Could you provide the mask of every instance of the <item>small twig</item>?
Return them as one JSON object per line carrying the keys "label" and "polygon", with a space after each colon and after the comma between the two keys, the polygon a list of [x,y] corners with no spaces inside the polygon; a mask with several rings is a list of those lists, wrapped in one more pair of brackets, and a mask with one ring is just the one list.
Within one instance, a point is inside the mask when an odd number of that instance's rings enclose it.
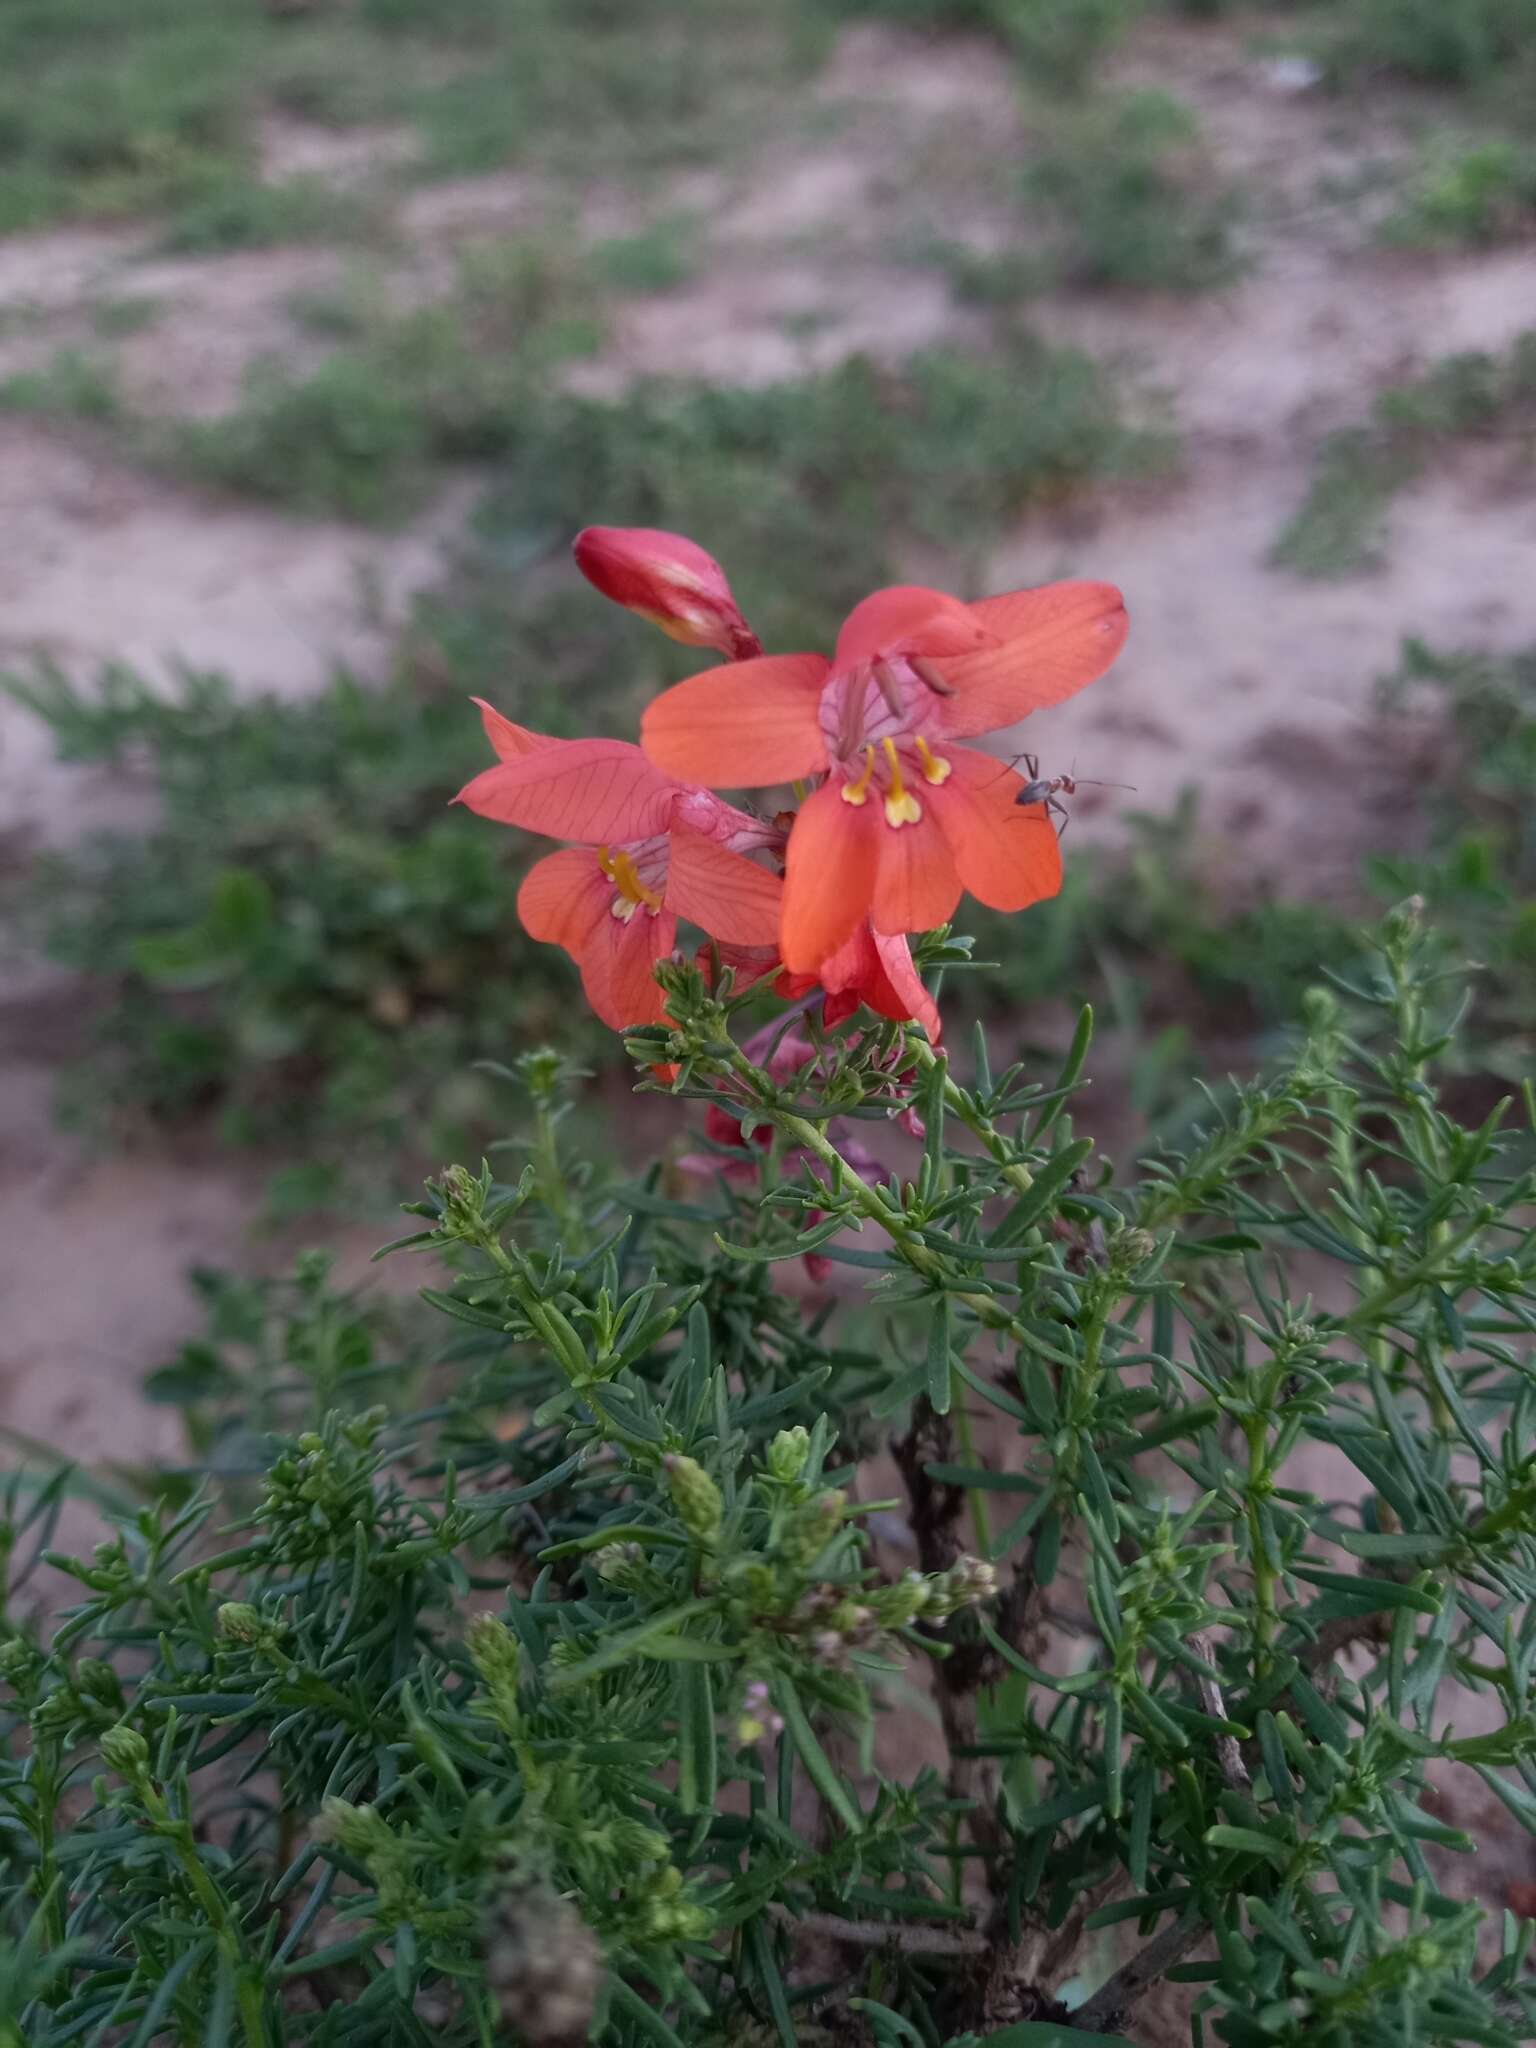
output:
{"label": "small twig", "polygon": [[[1229,1787],[1245,1793],[1251,1791],[1251,1780],[1243,1760],[1237,1739],[1229,1734],[1216,1734],[1212,1741],[1220,1770]],[[1194,1674],[1196,1690],[1203,1711],[1216,1720],[1228,1719],[1221,1687],[1215,1679],[1202,1671]],[[1201,1661],[1215,1667],[1214,1643],[1205,1631],[1191,1633],[1188,1639],[1189,1648]]]}
{"label": "small twig", "polygon": [[988,1954],[993,1945],[984,1934],[970,1929],[936,1928],[911,1923],[851,1921],[823,1911],[798,1912],[776,1902],[768,1908],[773,1917],[802,1934],[811,1933],[854,1946],[872,1948],[890,1947],[909,1953],[971,1959]]}
{"label": "small twig", "polygon": [[1192,1949],[1207,1931],[1204,1921],[1198,1917],[1181,1919],[1156,1937],[1126,1963],[1082,2006],[1072,2011],[1068,2024],[1075,2030],[1102,2031],[1117,2027],[1132,2005]]}

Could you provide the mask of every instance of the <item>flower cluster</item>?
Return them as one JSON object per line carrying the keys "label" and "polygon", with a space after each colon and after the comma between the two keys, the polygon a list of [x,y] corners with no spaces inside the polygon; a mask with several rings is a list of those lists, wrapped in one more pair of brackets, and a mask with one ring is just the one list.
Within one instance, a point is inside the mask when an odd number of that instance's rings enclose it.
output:
{"label": "flower cluster", "polygon": [[[1118,654],[1128,626],[1120,593],[1107,583],[1066,582],[968,603],[918,585],[886,588],[863,600],[845,621],[832,654],[765,654],[714,559],[684,537],[646,529],[589,528],[575,542],[577,566],[599,590],[685,644],[713,649],[727,661],[664,691],[644,712],[640,745],[609,739],[559,740],[524,729],[483,703],[480,711],[498,762],[470,782],[458,799],[483,816],[567,843],[532,867],[519,892],[519,916],[532,937],[562,946],[578,964],[591,1006],[615,1030],[665,1020],[654,966],[676,946],[679,920],[697,928],[740,985],[772,976],[785,997],[824,991],[828,1023],[865,1005],[886,1018],[916,1021],[937,1042],[941,1020],[913,964],[908,936],[946,923],[965,891],[996,910],[1020,910],[1057,892],[1062,872],[1057,836],[1045,806],[1012,767],[964,742],[1007,728],[1098,678]],[[760,815],[716,792],[793,786],[798,808]]]}

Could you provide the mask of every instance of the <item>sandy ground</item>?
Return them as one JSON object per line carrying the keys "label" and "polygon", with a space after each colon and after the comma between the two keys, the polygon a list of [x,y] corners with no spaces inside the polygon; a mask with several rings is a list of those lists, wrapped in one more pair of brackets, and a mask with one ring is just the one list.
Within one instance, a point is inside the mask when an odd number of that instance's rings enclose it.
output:
{"label": "sandy ground", "polygon": [[[1107,682],[1020,736],[1052,771],[1135,784],[1137,805],[1160,810],[1195,783],[1237,884],[1348,893],[1360,851],[1414,831],[1413,764],[1384,752],[1371,695],[1408,632],[1444,645],[1536,642],[1536,492],[1513,493],[1482,457],[1456,461],[1400,500],[1384,569],[1334,584],[1303,583],[1266,561],[1324,433],[1361,416],[1380,385],[1454,348],[1498,347],[1536,321],[1536,247],[1412,262],[1372,248],[1363,211],[1318,198],[1321,178],[1346,181],[1405,147],[1396,109],[1354,107],[1293,89],[1231,32],[1167,27],[1139,38],[1121,64],[1124,84],[1165,86],[1197,109],[1223,168],[1263,195],[1247,230],[1254,264],[1232,289],[1199,298],[1058,295],[1030,310],[1038,329],[1113,357],[1172,400],[1185,437],[1181,473],[1159,486],[1109,491],[1024,525],[990,565],[994,588],[1078,571],[1114,577],[1126,590],[1135,626],[1128,652]],[[587,224],[606,234],[637,224],[635,207],[708,221],[712,258],[687,285],[624,307],[610,352],[581,374],[596,389],[660,370],[766,382],[864,350],[893,356],[976,328],[939,273],[898,259],[891,245],[921,178],[931,219],[986,249],[1001,232],[986,178],[1018,150],[1018,111],[1005,66],[989,48],[860,29],[847,38],[800,129],[731,173],[690,173],[661,195],[595,194]],[[112,657],[167,675],[179,664],[219,666],[250,691],[306,692],[338,661],[376,668],[414,595],[437,578],[471,486],[454,483],[414,526],[393,535],[286,517],[179,487],[123,464],[85,431],[0,416],[0,662],[48,653],[81,673]],[[49,1127],[51,1065],[74,1035],[77,995],[60,977],[11,961],[0,997],[0,1417],[83,1458],[139,1458],[168,1448],[163,1421],[136,1400],[139,1377],[187,1333],[187,1264],[273,1262],[287,1247],[251,1242],[261,1168],[186,1148],[99,1157]],[[101,301],[154,300],[170,310],[121,344],[121,373],[136,404],[208,415],[232,403],[252,360],[315,350],[292,301],[341,277],[343,254],[311,249],[170,260],[140,230],[81,229],[0,242],[0,376],[91,341]],[[0,847],[16,852],[131,808],[136,798],[102,774],[58,767],[34,724],[0,702]],[[519,231],[540,217],[541,193],[520,173],[425,187],[396,201],[403,288],[420,290],[458,240]],[[393,132],[338,138],[288,123],[269,137],[269,167],[362,184],[394,174],[408,145]],[[1075,830],[1114,833],[1116,800],[1099,797]],[[367,1230],[343,1263],[355,1272]]]}

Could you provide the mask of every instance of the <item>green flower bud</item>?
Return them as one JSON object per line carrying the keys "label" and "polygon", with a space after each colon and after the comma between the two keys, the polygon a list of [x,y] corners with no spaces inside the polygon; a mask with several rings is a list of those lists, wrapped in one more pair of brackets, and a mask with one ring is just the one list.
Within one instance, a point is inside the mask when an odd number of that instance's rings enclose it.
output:
{"label": "green flower bud", "polygon": [[723,1501],[716,1483],[693,1458],[670,1453],[662,1462],[667,1474],[672,1501],[684,1525],[700,1544],[711,1547],[719,1535],[723,1514]]}
{"label": "green flower bud", "polygon": [[779,1431],[770,1444],[767,1456],[768,1471],[776,1479],[787,1484],[798,1479],[805,1466],[810,1450],[809,1432],[802,1426],[797,1425],[792,1428]]}
{"label": "green flower bud", "polygon": [[466,1631],[466,1647],[480,1675],[489,1684],[504,1682],[517,1683],[520,1671],[520,1653],[517,1642],[504,1622],[495,1615],[484,1613],[475,1617]]}
{"label": "green flower bud", "polygon": [[842,1491],[828,1489],[797,1508],[790,1518],[781,1542],[782,1554],[791,1565],[804,1569],[810,1567],[830,1543],[841,1525],[846,1496]]}
{"label": "green flower bud", "polygon": [[26,1639],[16,1636],[0,1644],[0,1681],[14,1685],[29,1675],[40,1661],[38,1652]]}
{"label": "green flower bud", "polygon": [[113,1667],[102,1659],[82,1658],[76,1666],[76,1682],[81,1693],[101,1704],[109,1706],[116,1712],[121,1712],[124,1704],[124,1695],[121,1683]]}
{"label": "green flower bud", "polygon": [[122,1723],[109,1729],[101,1736],[99,1745],[103,1760],[110,1769],[126,1779],[136,1780],[148,1773],[149,1749],[146,1740],[135,1730]]}
{"label": "green flower bud", "polygon": [[1149,1232],[1138,1227],[1119,1231],[1108,1246],[1108,1262],[1111,1272],[1117,1276],[1126,1276],[1147,1262],[1157,1250],[1157,1239]]}
{"label": "green flower bud", "polygon": [[935,1620],[945,1618],[960,1608],[977,1604],[995,1593],[997,1586],[996,1566],[973,1556],[965,1555],[958,1559],[947,1573],[930,1580],[924,1612]]}
{"label": "green flower bud", "polygon": [[593,1553],[590,1562],[602,1580],[621,1589],[634,1589],[635,1567],[645,1565],[644,1553],[639,1543],[631,1542],[607,1544]]}
{"label": "green flower bud", "polygon": [[217,1624],[220,1635],[229,1642],[246,1645],[254,1645],[264,1632],[261,1618],[255,1606],[245,1602],[227,1602],[220,1606],[217,1615]]}
{"label": "green flower bud", "polygon": [[900,1581],[872,1592],[868,1598],[882,1626],[889,1629],[898,1629],[912,1622],[925,1611],[929,1596],[929,1582],[918,1572],[909,1570]]}

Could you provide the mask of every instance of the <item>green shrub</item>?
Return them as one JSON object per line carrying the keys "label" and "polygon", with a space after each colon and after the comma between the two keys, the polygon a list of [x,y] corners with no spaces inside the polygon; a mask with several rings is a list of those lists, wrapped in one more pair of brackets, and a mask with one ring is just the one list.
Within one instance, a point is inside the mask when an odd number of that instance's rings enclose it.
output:
{"label": "green shrub", "polygon": [[1025,172],[1024,193],[1054,224],[1054,265],[1061,278],[1072,284],[1142,289],[1203,290],[1232,280],[1241,266],[1234,240],[1237,197],[1199,158],[1197,126],[1187,108],[1159,91],[1143,91],[1095,102],[1055,123],[1041,156]]}
{"label": "green shrub", "polygon": [[1384,707],[1391,714],[1408,707],[1421,717],[1426,701],[1444,717],[1445,738],[1426,788],[1429,842],[1422,857],[1374,862],[1375,880],[1383,892],[1413,890],[1456,931],[1481,969],[1474,1064],[1507,1081],[1521,1081],[1536,1067],[1536,792],[1536,649],[1508,656],[1473,651],[1442,653],[1410,640],[1398,671],[1381,685]]}
{"label": "green shrub", "polygon": [[1337,51],[1342,64],[1351,69],[1387,66],[1410,78],[1429,83],[1462,86],[1488,83],[1506,65],[1536,55],[1536,0],[1457,0],[1449,6],[1438,0],[1356,0],[1339,22]]}
{"label": "green shrub", "polygon": [[[1480,1953],[1458,1779],[1536,1833],[1536,1475],[1530,1439],[1535,1174],[1501,1114],[1463,1126],[1440,1097],[1435,1062],[1463,977],[1407,910],[1390,918],[1357,990],[1309,998],[1307,1034],[1268,1080],[1227,1092],[1191,1148],[1119,1177],[1077,1126],[1085,1029],[1059,1076],[952,1066],[895,1026],[842,1034],[776,1081],[733,1043],[735,1018],[683,968],[668,975],[675,1027],[632,1037],[637,1059],[681,1058],[679,1092],[774,1130],[755,1186],[614,1186],[560,1150],[561,1060],[523,1057],[536,1116],[520,1178],[448,1169],[410,1209],[446,1341],[419,1412],[377,1409],[354,1313],[314,1271],[277,1315],[287,1431],[192,1499],[133,1494],[36,1459],[8,1488],[4,1609],[0,2027],[29,2048],[111,2037],[267,2048],[600,2041],[607,2048],[754,2040],[1039,2048],[1137,2035],[1148,1988],[1183,1984],[1196,2039],[1242,2048],[1517,2048],[1536,2026],[1531,1924],[1508,1912]],[[920,1109],[924,1144],[886,1183],[850,1160],[847,1117]],[[771,1283],[771,1265],[810,1252],[852,1264],[855,1286],[814,1313]],[[116,1523],[89,1557],[49,1547],[61,1503],[79,1490]],[[17,1598],[41,1552],[80,1589],[64,1612],[29,1623]],[[261,1348],[273,1308],[245,1302],[237,1340]],[[222,1341],[191,1373],[231,1395]],[[911,1726],[926,1693],[936,1722],[915,1751]]]}
{"label": "green shrub", "polygon": [[504,454],[526,434],[528,417],[552,402],[546,375],[554,363],[596,348],[603,334],[596,293],[580,261],[560,241],[533,238],[473,248],[462,260],[457,287],[449,297],[402,315],[376,302],[360,309],[358,337],[309,373],[295,378],[279,361],[263,360],[250,373],[241,405],[223,416],[143,428],[143,439],[161,461],[205,481],[312,513],[331,512],[379,524],[402,520],[425,495],[435,464]]}
{"label": "green shrub", "polygon": [[297,177],[267,183],[246,174],[220,178],[176,207],[164,231],[164,247],[173,253],[204,254],[293,243],[346,239],[360,234],[369,222],[368,210],[358,198],[316,177]]}
{"label": "green shrub", "polygon": [[1520,335],[1502,356],[1472,351],[1441,359],[1419,380],[1390,388],[1377,399],[1371,423],[1334,433],[1323,445],[1307,499],[1275,544],[1274,560],[1305,575],[1332,577],[1356,573],[1378,559],[1386,538],[1387,515],[1393,496],[1416,480],[1443,445],[1496,432],[1528,437],[1536,425],[1536,335]]}
{"label": "green shrub", "polygon": [[1528,233],[1536,226],[1536,148],[1499,137],[1467,146],[1442,146],[1431,152],[1403,199],[1383,225],[1383,239],[1410,248],[1492,244]]}
{"label": "green shrub", "polygon": [[1002,39],[1014,57],[1025,82],[1080,92],[1087,86],[1097,65],[1143,11],[1143,0],[829,0],[834,13],[859,16],[873,15],[924,30],[978,31]]}

